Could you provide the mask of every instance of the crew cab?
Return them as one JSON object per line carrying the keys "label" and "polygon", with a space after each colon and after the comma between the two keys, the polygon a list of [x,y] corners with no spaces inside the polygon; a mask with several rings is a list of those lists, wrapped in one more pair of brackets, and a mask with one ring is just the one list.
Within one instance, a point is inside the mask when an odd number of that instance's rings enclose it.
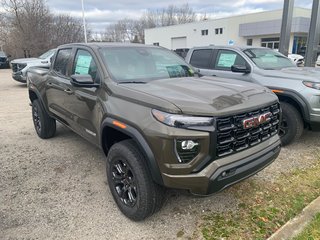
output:
{"label": "crew cab", "polygon": [[320,70],[315,68],[298,67],[290,60],[279,52],[267,48],[226,46],[216,46],[212,45],[204,47],[198,47],[190,49],[186,58],[186,61],[195,67],[197,73],[206,76],[215,76],[225,78],[226,83],[233,79],[259,84],[267,87],[277,94],[280,101],[283,113],[283,120],[280,129],[280,136],[283,145],[286,145],[298,139],[302,135],[304,127],[313,130],[320,130]]}
{"label": "crew cab", "polygon": [[103,150],[106,156],[107,177],[109,188],[118,207],[128,218],[137,221],[144,219],[160,209],[164,201],[166,188],[186,189],[196,195],[208,195],[222,190],[258,172],[273,162],[280,152],[280,140],[278,134],[281,117],[279,102],[275,94],[265,87],[254,84],[232,80],[227,82],[209,77],[197,77],[190,66],[180,57],[168,50],[159,47],[136,44],[92,43],[88,44],[70,44],[59,46],[50,69],[36,68],[30,69],[28,74],[29,88],[29,96],[32,107],[32,117],[36,133],[41,138],[46,139],[54,136],[56,129],[56,121],[66,126]]}

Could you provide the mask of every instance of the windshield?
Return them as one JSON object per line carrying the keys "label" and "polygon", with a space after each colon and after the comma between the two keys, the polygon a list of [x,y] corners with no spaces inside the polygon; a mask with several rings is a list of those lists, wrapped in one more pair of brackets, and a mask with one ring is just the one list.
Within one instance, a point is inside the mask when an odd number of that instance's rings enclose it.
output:
{"label": "windshield", "polygon": [[258,48],[256,49],[250,49],[244,50],[244,53],[260,68],[267,70],[273,70],[280,69],[288,67],[295,67],[295,64],[289,59],[283,55],[273,50],[266,48]]}
{"label": "windshield", "polygon": [[104,60],[111,77],[117,82],[122,83],[134,82],[136,83],[141,82],[143,83],[158,79],[182,77],[189,77],[194,75],[193,70],[188,66],[186,62],[174,53],[164,49],[149,47],[121,47],[109,48],[100,48],[100,53]]}
{"label": "windshield", "polygon": [[0,51],[0,57],[6,57],[6,54],[2,51]]}
{"label": "windshield", "polygon": [[38,57],[41,59],[45,59],[49,57],[53,54],[54,54],[55,50],[56,49],[52,49],[46,52],[40,56]]}

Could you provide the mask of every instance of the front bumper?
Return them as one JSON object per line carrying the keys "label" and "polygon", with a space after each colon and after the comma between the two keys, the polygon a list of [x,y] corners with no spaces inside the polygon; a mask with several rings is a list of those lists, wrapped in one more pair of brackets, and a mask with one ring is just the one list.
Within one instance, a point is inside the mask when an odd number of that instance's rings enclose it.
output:
{"label": "front bumper", "polygon": [[[208,195],[222,190],[234,184],[255,174],[273,162],[278,156],[280,152],[281,144],[278,136],[275,136],[265,143],[261,143],[259,147],[250,149],[241,153],[214,161],[200,172],[186,175],[175,175],[163,174],[164,185],[169,186],[172,188],[187,189],[192,193],[198,195]],[[239,157],[239,160],[235,161],[230,161],[230,158],[234,158]],[[246,151],[250,151],[254,154],[250,154]],[[244,156],[243,159],[239,156]]]}
{"label": "front bumper", "polygon": [[310,126],[311,130],[316,131],[320,131],[320,114],[311,114],[310,117]]}
{"label": "front bumper", "polygon": [[13,72],[12,74],[12,78],[17,81],[20,82],[25,83],[27,82],[26,78],[22,73],[21,71],[17,72]]}

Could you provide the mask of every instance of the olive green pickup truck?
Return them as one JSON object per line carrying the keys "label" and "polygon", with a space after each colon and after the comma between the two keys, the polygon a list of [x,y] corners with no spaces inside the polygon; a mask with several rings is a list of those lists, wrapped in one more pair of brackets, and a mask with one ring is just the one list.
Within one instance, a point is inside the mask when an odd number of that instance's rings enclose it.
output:
{"label": "olive green pickup truck", "polygon": [[164,200],[166,188],[187,189],[193,194],[204,195],[215,193],[256,173],[271,163],[280,153],[280,142],[278,134],[281,117],[281,112],[277,96],[267,88],[255,84],[231,80],[227,83],[218,79],[213,80],[209,77],[197,77],[190,66],[175,54],[163,48],[135,44],[93,43],[91,44],[71,44],[60,46],[57,50],[50,69],[33,68],[28,71],[29,95],[32,107],[32,114],[35,130],[39,137],[45,139],[54,137],[57,121],[66,126],[103,150],[106,156],[107,176],[109,188],[120,210],[129,218],[136,221],[142,220],[159,210]]}

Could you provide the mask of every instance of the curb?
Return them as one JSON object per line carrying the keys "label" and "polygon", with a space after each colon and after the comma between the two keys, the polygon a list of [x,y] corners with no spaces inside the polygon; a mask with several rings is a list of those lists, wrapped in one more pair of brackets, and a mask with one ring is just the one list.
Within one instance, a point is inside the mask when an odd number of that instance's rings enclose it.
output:
{"label": "curb", "polygon": [[305,227],[309,224],[315,215],[320,212],[320,195],[318,198],[313,201],[307,206],[305,207],[299,215],[289,221],[279,229],[270,237],[269,236],[268,240],[284,240],[291,239],[296,236],[301,232],[303,231]]}

